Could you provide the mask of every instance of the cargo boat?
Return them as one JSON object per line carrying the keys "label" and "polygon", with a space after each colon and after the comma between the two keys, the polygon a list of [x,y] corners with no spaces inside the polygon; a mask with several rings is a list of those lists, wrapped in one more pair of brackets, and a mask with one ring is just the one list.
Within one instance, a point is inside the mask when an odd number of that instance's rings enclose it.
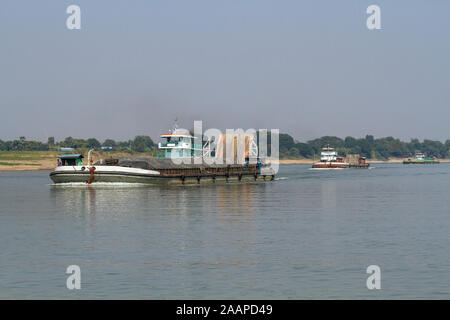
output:
{"label": "cargo boat", "polygon": [[434,158],[430,157],[425,157],[424,153],[420,152],[417,152],[415,156],[415,158],[411,159],[404,160],[403,163],[404,164],[439,164],[439,161]]}
{"label": "cargo boat", "polygon": [[[50,174],[51,180],[55,183],[84,183],[89,184],[101,182],[112,183],[129,183],[166,184],[170,185],[185,184],[216,183],[266,181],[275,180],[275,171],[264,163],[258,156],[257,147],[252,136],[242,137],[246,142],[246,152],[242,159],[232,164],[227,164],[224,158],[221,165],[204,147],[210,142],[205,143],[205,146],[195,142],[196,138],[185,132],[181,132],[177,130],[161,136],[164,141],[158,145],[159,149],[165,150],[165,158],[143,157],[123,157],[103,159],[93,163],[90,156],[93,150],[89,150],[87,164],[83,163],[84,156],[80,154],[59,155],[58,160],[58,166]],[[240,138],[235,135],[232,139]]]}
{"label": "cargo boat", "polygon": [[[312,166],[313,169],[347,169],[351,168],[356,169],[369,169],[369,164],[365,162],[367,158],[354,155],[348,156],[349,160],[345,161],[343,157],[340,157],[335,149],[328,146],[321,149],[321,156],[320,161],[314,163]],[[357,157],[355,161],[355,156]]]}

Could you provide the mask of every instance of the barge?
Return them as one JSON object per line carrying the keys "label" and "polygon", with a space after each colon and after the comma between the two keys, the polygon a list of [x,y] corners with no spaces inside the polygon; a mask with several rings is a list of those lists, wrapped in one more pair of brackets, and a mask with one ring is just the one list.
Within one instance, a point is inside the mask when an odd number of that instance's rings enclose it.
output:
{"label": "barge", "polygon": [[439,164],[440,162],[434,158],[430,157],[425,157],[424,153],[420,152],[417,152],[415,156],[415,158],[411,159],[404,160],[403,163],[404,164]]}
{"label": "barge", "polygon": [[358,169],[368,169],[370,165],[366,162],[366,158],[358,155],[349,155],[346,160],[342,157],[340,157],[335,149],[328,146],[321,149],[321,156],[320,161],[314,163],[312,166],[313,169],[351,169],[349,168]]}
{"label": "barge", "polygon": [[58,166],[50,174],[51,180],[55,183],[82,183],[91,184],[100,182],[111,183],[135,183],[176,185],[191,184],[245,182],[266,181],[275,180],[275,171],[264,163],[257,155],[256,144],[251,143],[254,138],[250,136],[242,137],[223,137],[223,141],[229,138],[233,139],[244,138],[246,151],[241,160],[231,164],[213,158],[210,153],[204,154],[202,145],[195,142],[196,138],[187,133],[175,131],[161,136],[164,141],[157,146],[165,152],[165,158],[143,157],[121,157],[105,159],[101,159],[94,163],[90,158],[92,150],[89,151],[87,164],[83,163],[84,156],[80,154],[59,155],[58,160]]}

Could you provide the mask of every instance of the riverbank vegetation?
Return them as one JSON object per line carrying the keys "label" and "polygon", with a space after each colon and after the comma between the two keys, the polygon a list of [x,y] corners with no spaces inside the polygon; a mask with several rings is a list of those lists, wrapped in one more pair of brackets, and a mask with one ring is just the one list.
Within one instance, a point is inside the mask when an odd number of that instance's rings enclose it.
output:
{"label": "riverbank vegetation", "polygon": [[368,135],[364,138],[347,137],[343,139],[335,136],[326,136],[305,142],[300,142],[293,139],[293,137],[287,134],[280,134],[280,141],[279,145],[281,158],[313,158],[319,156],[321,148],[329,146],[337,149],[338,153],[343,156],[350,154],[359,154],[369,159],[386,160],[390,158],[400,158],[411,157],[418,151],[424,152],[427,156],[439,158],[450,158],[450,139],[443,143],[439,141],[425,139],[422,142],[417,139],[411,139],[408,143],[392,137],[387,137],[375,139],[372,135]]}
{"label": "riverbank vegetation", "polygon": [[[413,156],[417,150],[423,152],[428,156],[444,159],[450,157],[450,139],[444,142],[426,139],[422,141],[415,139],[405,142],[392,137],[375,138],[369,134],[363,138],[327,136],[303,142],[294,139],[291,135],[282,133],[279,142],[280,159],[312,159],[319,156],[321,148],[328,145],[335,148],[343,156],[350,154],[359,154],[369,159],[386,160],[390,158],[403,158]],[[79,152],[84,153],[93,148],[99,150],[103,148],[105,152],[133,154],[140,153],[157,156],[162,154],[150,136],[141,136],[125,141],[116,141],[112,139],[107,139],[101,143],[97,138],[81,139],[69,137],[57,142],[52,136],[46,142],[28,140],[24,137],[15,140],[7,141],[0,140],[0,160],[34,160],[43,156],[48,158],[48,152],[57,154],[62,146],[73,148]]]}
{"label": "riverbank vegetation", "polygon": [[153,140],[148,136],[136,136],[134,139],[126,141],[116,141],[111,139],[107,139],[102,143],[95,138],[83,139],[68,137],[60,141],[56,141],[54,137],[49,137],[47,142],[28,140],[24,137],[15,140],[5,141],[0,140],[0,151],[49,151],[58,152],[62,147],[67,148],[73,148],[82,153],[86,152],[90,149],[103,150],[107,151],[131,153],[149,153],[155,155],[159,153]]}

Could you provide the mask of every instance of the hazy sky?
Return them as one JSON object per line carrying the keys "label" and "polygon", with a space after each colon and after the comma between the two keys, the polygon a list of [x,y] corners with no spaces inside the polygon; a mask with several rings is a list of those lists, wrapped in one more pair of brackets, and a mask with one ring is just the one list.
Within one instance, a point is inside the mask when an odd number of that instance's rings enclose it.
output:
{"label": "hazy sky", "polygon": [[[204,120],[206,127],[229,128],[278,128],[302,141],[325,135],[362,137],[369,133],[379,137],[391,135],[407,140],[412,137],[444,140],[450,137],[450,0],[399,1],[331,0],[327,1],[273,0],[134,0],[130,1],[82,0],[1,0],[0,7],[0,139],[5,140],[25,136],[31,139],[46,140],[47,136],[55,136],[58,140],[67,136],[128,139],[140,134],[151,135],[156,141],[159,134],[171,127],[174,118],[178,116],[181,127],[192,128],[194,120]],[[371,3],[381,6],[381,30],[369,31],[366,26],[366,9]],[[81,7],[81,30],[67,30],[66,25],[66,7],[74,3]]]}

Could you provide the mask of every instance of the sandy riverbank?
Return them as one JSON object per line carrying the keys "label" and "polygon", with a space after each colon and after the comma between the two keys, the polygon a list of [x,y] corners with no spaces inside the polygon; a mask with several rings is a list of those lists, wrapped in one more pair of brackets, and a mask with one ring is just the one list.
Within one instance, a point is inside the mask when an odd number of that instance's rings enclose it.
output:
{"label": "sandy riverbank", "polygon": [[[46,170],[50,170],[54,169],[57,165],[57,157],[59,153],[42,151],[25,151],[21,152],[5,151],[0,151],[0,171],[29,171]],[[101,157],[105,158],[112,156],[129,156],[129,154],[123,153],[109,154],[93,153],[92,156],[94,162],[98,160]],[[85,164],[87,161],[85,158]]]}
{"label": "sandy riverbank", "polygon": [[279,164],[284,165],[301,164],[306,164],[311,165],[313,164],[313,160],[309,159],[280,159],[279,162]]}
{"label": "sandy riverbank", "polygon": [[25,171],[46,170],[50,170],[56,166],[56,154],[52,152],[37,152],[30,152],[26,151],[22,152],[12,152],[2,151],[0,154],[0,171]]}

